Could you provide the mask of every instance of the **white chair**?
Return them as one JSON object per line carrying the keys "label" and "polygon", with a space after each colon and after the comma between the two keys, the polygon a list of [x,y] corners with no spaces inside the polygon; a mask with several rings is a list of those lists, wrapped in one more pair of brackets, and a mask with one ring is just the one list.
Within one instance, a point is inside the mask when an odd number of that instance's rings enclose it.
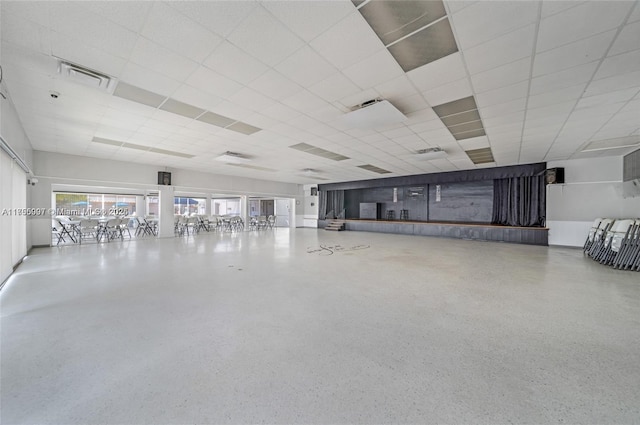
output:
{"label": "white chair", "polygon": [[595,236],[599,226],[602,221],[602,218],[596,218],[594,221],[583,246],[583,250],[585,253],[588,249],[589,250],[595,239]]}
{"label": "white chair", "polygon": [[593,258],[603,264],[610,265],[618,252],[623,241],[628,235],[629,230],[634,222],[634,220],[624,219],[626,220],[616,220],[608,232],[603,245],[597,257]]}

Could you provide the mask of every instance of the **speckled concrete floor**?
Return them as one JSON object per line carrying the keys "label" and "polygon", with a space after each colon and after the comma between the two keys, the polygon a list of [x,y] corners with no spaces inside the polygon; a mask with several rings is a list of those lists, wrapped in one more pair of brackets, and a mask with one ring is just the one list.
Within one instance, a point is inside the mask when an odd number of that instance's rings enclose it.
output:
{"label": "speckled concrete floor", "polygon": [[232,235],[209,234],[177,239],[149,240],[34,250],[1,292],[1,424],[346,423],[640,423],[640,274],[611,270],[583,257],[581,250],[366,233],[281,229]]}

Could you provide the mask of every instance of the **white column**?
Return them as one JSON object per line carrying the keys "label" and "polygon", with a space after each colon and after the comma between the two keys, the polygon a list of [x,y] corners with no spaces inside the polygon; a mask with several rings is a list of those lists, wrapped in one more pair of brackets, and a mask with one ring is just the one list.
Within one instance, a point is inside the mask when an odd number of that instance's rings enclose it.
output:
{"label": "white column", "polygon": [[173,186],[159,186],[159,237],[174,237],[174,190]]}
{"label": "white column", "polygon": [[249,214],[248,197],[247,195],[243,195],[241,196],[240,197],[240,211],[241,217],[246,226],[248,226]]}
{"label": "white column", "polygon": [[210,194],[207,194],[206,197],[205,215],[210,216],[212,215],[212,199]]}

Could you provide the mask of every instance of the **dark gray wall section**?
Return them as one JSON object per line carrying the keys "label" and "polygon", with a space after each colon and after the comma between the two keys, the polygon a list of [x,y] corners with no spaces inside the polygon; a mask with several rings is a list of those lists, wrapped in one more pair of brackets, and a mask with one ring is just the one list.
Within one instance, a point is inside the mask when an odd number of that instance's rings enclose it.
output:
{"label": "dark gray wall section", "polygon": [[424,185],[424,193],[419,196],[409,196],[408,191],[412,186],[398,187],[397,202],[393,202],[393,187],[357,189],[345,191],[345,207],[347,220],[360,218],[360,203],[381,203],[381,218],[387,218],[387,211],[394,211],[394,218],[399,220],[402,209],[408,210],[408,220],[419,221],[450,221],[490,223],[492,216],[493,194],[493,181],[479,181],[441,184],[441,202],[435,202],[436,185]]}
{"label": "dark gray wall section", "polygon": [[479,182],[453,183],[441,184],[441,201],[436,203],[436,185],[429,185],[429,221],[448,221],[490,223],[492,219],[493,197],[493,181],[481,181]]}
{"label": "dark gray wall section", "polygon": [[333,190],[346,190],[370,188],[413,186],[459,182],[482,181],[488,181],[503,178],[541,175],[546,170],[546,163],[529,164],[458,171],[415,175],[383,178],[348,182],[321,184],[318,185],[318,190],[324,191]]}

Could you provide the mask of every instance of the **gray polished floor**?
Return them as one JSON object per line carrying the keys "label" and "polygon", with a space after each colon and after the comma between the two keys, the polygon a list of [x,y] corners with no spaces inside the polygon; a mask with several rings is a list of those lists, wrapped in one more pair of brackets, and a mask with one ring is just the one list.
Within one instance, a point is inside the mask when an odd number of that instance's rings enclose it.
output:
{"label": "gray polished floor", "polygon": [[640,415],[640,274],[609,269],[583,257],[581,250],[355,232],[280,229],[238,234],[208,234],[173,239],[132,241],[34,250],[1,291],[1,424],[352,423],[639,423]]}

